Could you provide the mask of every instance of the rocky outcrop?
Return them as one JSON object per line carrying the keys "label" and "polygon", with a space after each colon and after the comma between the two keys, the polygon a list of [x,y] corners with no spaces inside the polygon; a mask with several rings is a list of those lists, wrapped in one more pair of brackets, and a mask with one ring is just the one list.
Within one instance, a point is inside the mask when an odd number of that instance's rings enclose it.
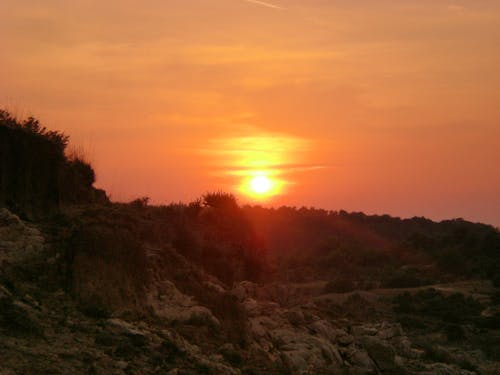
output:
{"label": "rocky outcrop", "polygon": [[[261,285],[244,281],[229,287],[195,267],[169,247],[162,247],[134,240],[133,226],[115,226],[102,220],[95,222],[87,220],[71,234],[71,246],[65,256],[36,225],[28,224],[6,209],[0,209],[0,359],[0,374],[34,373],[115,374],[140,373],[163,374],[298,374],[436,374],[455,375],[492,374],[498,372],[499,366],[479,350],[467,352],[457,344],[451,346],[434,330],[413,335],[395,320],[387,297],[369,292],[307,297],[307,290],[317,289],[298,285],[276,284]],[[35,259],[37,272],[66,262],[71,272],[69,287],[49,288],[36,277],[25,277]],[[230,335],[237,329],[239,335]]]}
{"label": "rocky outcrop", "polygon": [[22,263],[24,261],[34,259],[43,249],[44,243],[44,239],[39,230],[33,226],[29,226],[8,210],[4,208],[0,208],[0,268],[4,262],[14,264]]}

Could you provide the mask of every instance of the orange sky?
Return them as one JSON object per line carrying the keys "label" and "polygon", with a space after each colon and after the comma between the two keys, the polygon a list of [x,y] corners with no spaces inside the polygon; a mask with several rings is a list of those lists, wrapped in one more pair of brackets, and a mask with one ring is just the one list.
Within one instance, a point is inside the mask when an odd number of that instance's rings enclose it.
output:
{"label": "orange sky", "polygon": [[46,1],[1,0],[0,8],[0,104],[21,116],[33,114],[49,127],[65,131],[72,136],[72,144],[83,149],[97,170],[98,185],[106,189],[113,199],[124,200],[146,195],[155,202],[190,201],[208,190],[238,191],[245,174],[261,162],[281,182],[280,193],[264,203],[313,206],[406,216],[426,216],[436,219],[459,217],[500,226],[500,1],[362,0],[170,0],[116,1],[50,0]]}

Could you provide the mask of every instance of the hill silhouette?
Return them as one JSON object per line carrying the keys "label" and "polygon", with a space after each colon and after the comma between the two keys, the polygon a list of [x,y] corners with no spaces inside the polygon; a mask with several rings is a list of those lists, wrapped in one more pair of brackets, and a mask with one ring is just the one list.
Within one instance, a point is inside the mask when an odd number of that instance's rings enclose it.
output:
{"label": "hill silhouette", "polygon": [[500,369],[500,295],[500,233],[494,227],[458,219],[436,222],[423,218],[408,219],[312,208],[241,206],[231,193],[208,192],[194,202],[152,206],[143,198],[127,203],[109,202],[104,192],[93,187],[95,174],[86,161],[65,155],[68,138],[62,133],[46,130],[33,117],[21,122],[4,111],[0,112],[0,354],[0,373],[30,373],[287,374],[405,374],[444,373],[449,374],[494,373]]}

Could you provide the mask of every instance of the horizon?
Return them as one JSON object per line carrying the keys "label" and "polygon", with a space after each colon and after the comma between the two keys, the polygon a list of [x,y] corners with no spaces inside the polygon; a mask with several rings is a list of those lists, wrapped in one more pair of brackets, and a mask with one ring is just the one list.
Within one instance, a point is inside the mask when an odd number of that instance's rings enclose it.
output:
{"label": "horizon", "polygon": [[269,206],[310,207],[408,218],[425,217],[437,221],[458,218],[500,227],[500,108],[497,103],[500,92],[500,5],[482,1],[445,1],[435,2],[383,0],[376,6],[367,1],[277,0],[273,1],[233,0],[148,1],[139,6],[132,1],[99,3],[76,0],[70,4],[55,0],[45,4],[6,0],[0,7],[0,40],[3,44],[0,97],[0,105],[22,118],[32,114],[47,128],[60,130],[71,137],[71,147],[84,153],[97,172],[97,184],[116,201],[127,201],[147,195],[154,204],[193,201],[206,191],[222,191],[235,194],[242,204]]}

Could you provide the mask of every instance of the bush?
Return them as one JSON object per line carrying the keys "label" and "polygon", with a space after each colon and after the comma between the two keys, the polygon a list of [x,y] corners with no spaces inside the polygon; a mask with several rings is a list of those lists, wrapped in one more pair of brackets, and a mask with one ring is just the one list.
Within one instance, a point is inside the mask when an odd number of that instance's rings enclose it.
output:
{"label": "bush", "polygon": [[204,194],[201,199],[202,205],[209,207],[232,211],[239,209],[236,197],[232,194],[219,191],[217,192],[213,192]]}
{"label": "bush", "polygon": [[448,341],[457,342],[455,341],[460,341],[465,339],[465,333],[463,327],[459,325],[455,324],[450,324],[445,327],[445,331]]}
{"label": "bush", "polygon": [[398,271],[384,283],[384,287],[391,288],[412,288],[419,287],[425,285],[433,284],[434,280],[431,280],[423,275],[418,272],[420,271],[413,269],[402,269]]}
{"label": "bush", "polygon": [[88,304],[84,304],[80,305],[80,311],[85,315],[91,318],[98,319],[106,319],[110,317],[111,315],[108,309],[102,305],[101,304],[93,303],[86,303]]}
{"label": "bush", "polygon": [[232,348],[224,348],[220,351],[226,361],[232,365],[236,367],[240,367],[243,363],[243,359],[239,351]]}
{"label": "bush", "polygon": [[495,275],[492,279],[493,286],[497,288],[500,288],[500,271],[499,273]]}
{"label": "bush", "polygon": [[357,288],[354,281],[346,277],[338,277],[338,278],[327,283],[324,288],[325,293],[345,293],[353,291]]}
{"label": "bush", "polygon": [[455,293],[448,296],[432,288],[412,294],[406,292],[394,298],[395,307],[395,311],[399,313],[408,314],[436,318],[449,323],[460,323],[473,321],[479,316],[482,309],[482,305],[470,297],[466,297],[460,293]]}
{"label": "bush", "polygon": [[139,197],[130,202],[129,205],[134,208],[139,209],[143,209],[147,207],[149,203],[150,198],[148,197]]}
{"label": "bush", "polygon": [[14,301],[8,298],[2,298],[0,301],[0,330],[4,330],[8,334],[12,336],[26,336],[43,337],[43,329],[39,323],[33,318],[27,310],[14,303]]}

